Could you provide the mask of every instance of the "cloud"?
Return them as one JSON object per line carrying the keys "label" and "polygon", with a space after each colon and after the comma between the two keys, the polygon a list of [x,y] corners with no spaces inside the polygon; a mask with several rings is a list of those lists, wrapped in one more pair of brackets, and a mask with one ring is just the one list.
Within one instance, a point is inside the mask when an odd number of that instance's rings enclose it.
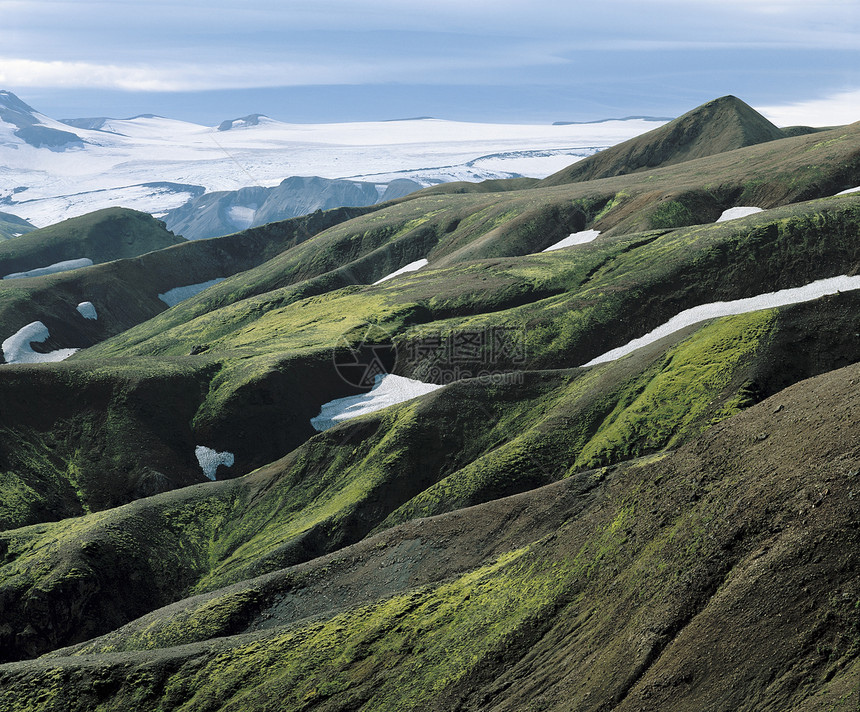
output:
{"label": "cloud", "polygon": [[296,57],[278,61],[221,62],[138,64],[106,64],[82,61],[44,61],[0,56],[0,86],[23,88],[43,87],[60,88],[115,89],[129,91],[170,92],[322,85],[376,83],[412,81],[422,77],[429,83],[445,82],[460,83],[465,73],[494,73],[501,70],[540,65],[565,64],[565,60],[542,47],[523,45],[516,50],[460,51],[437,55],[420,53],[394,61],[384,54],[361,50],[351,55],[331,53],[326,55]]}
{"label": "cloud", "polygon": [[860,89],[850,91],[840,92],[827,97],[782,105],[756,107],[758,111],[778,126],[804,125],[813,126],[833,126],[853,123],[860,120]]}

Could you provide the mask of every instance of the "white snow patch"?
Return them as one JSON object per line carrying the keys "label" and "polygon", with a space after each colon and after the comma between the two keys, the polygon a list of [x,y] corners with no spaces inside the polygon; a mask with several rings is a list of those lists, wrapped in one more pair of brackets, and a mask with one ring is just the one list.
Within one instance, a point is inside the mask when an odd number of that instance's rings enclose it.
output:
{"label": "white snow patch", "polygon": [[332,400],[322,405],[320,414],[310,420],[313,427],[320,432],[335,426],[340,422],[388,407],[434,391],[443,386],[425,383],[416,380],[390,374],[375,376],[374,385],[369,393]]}
{"label": "white snow patch", "polygon": [[844,275],[815,281],[801,287],[792,288],[727,302],[716,302],[697,306],[683,311],[652,331],[624,345],[595,358],[581,367],[587,367],[615,360],[649,344],[689,326],[706,320],[809,301],[827,295],[860,289],[860,276],[850,276]]}
{"label": "white snow patch", "polygon": [[375,285],[379,284],[402,274],[419,270],[428,264],[428,260],[423,258],[410,263],[399,269],[385,276],[373,283]]}
{"label": "white snow patch", "polygon": [[241,230],[248,229],[253,223],[257,208],[249,206],[237,206],[229,207],[228,218],[234,226]]}
{"label": "white snow patch", "polygon": [[34,351],[31,346],[31,342],[43,342],[50,337],[49,330],[42,321],[35,321],[23,327],[14,334],[3,341],[2,350],[5,361],[9,364],[24,363],[58,362],[67,358],[79,349],[73,348],[56,350],[48,353],[39,353]]}
{"label": "white snow patch", "polygon": [[747,216],[756,213],[763,212],[763,209],[751,206],[740,206],[725,210],[717,220],[716,222],[722,222]]}
{"label": "white snow patch", "polygon": [[59,262],[46,266],[37,268],[27,271],[8,274],[3,277],[3,279],[14,279],[34,277],[63,272],[90,266],[94,265],[90,258],[79,258],[81,259],[68,260]]}
{"label": "white snow patch", "polygon": [[226,278],[216,278],[206,282],[178,287],[169,290],[163,294],[158,294],[158,298],[171,307],[185,300],[194,296],[207,288],[224,280]]}
{"label": "white snow patch", "polygon": [[76,308],[77,310],[84,318],[92,320],[98,320],[98,314],[92,302],[88,301],[85,301],[78,304]]}
{"label": "white snow patch", "polygon": [[218,466],[223,465],[231,468],[235,460],[234,454],[226,451],[222,452],[217,452],[213,449],[201,445],[195,446],[195,454],[199,464],[205,476],[212,481],[216,480],[216,473]]}
{"label": "white snow patch", "polygon": [[835,195],[843,195],[852,193],[856,192],[860,192],[860,186],[852,188],[841,191]]}
{"label": "white snow patch", "polygon": [[541,251],[546,252],[553,251],[571,246],[583,244],[593,241],[600,233],[600,231],[594,230],[586,230],[570,234],[567,238],[565,238]]}

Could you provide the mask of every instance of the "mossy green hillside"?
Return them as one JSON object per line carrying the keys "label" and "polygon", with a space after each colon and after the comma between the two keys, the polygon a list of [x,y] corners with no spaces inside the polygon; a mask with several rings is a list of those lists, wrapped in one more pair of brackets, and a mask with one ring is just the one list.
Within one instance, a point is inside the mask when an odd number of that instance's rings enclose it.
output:
{"label": "mossy green hillside", "polygon": [[19,217],[8,213],[0,212],[0,240],[14,239],[23,235],[36,229],[34,225]]}
{"label": "mossy green hillside", "polygon": [[[785,371],[803,379],[828,366],[798,357],[792,369],[785,369],[794,329],[828,321],[834,330],[846,333],[853,327],[855,294],[829,298],[810,323],[812,306],[806,305],[722,319],[614,363],[590,369],[520,374],[520,379],[488,383],[478,379],[463,381],[426,397],[359,418],[316,436],[283,460],[243,478],[157,496],[118,511],[135,512],[135,506],[171,513],[157,515],[185,522],[201,543],[183,569],[189,571],[181,591],[169,586],[158,599],[209,590],[300,563],[360,540],[372,530],[529,490],[596,465],[611,465],[686,441],[751,402],[767,395],[766,385],[781,382]],[[177,549],[172,532],[153,539],[137,518],[124,515],[122,522],[84,517],[110,548],[114,529],[140,542],[138,555],[149,561],[162,560],[162,548]],[[56,568],[81,568],[38,547],[14,547],[16,568],[3,577],[16,591],[21,567],[50,577]],[[225,499],[235,503],[217,517],[200,517],[197,509]],[[810,355],[833,347],[826,330],[819,335],[820,344],[805,343]],[[857,343],[844,342],[842,358],[856,361],[860,355]],[[61,523],[51,536],[59,542],[65,539]],[[115,569],[120,580],[131,573],[122,566]],[[589,475],[599,480],[606,472],[598,469]],[[38,586],[38,575],[25,585]],[[93,606],[100,596],[87,595]]]}
{"label": "mossy green hillside", "polygon": [[[580,353],[583,361],[659,325],[679,310],[708,301],[753,296],[758,290],[754,285],[767,284],[773,289],[797,286],[819,278],[850,272],[860,257],[855,236],[860,217],[860,201],[851,195],[772,210],[745,220],[601,240],[574,249],[425,270],[376,287],[353,287],[302,299],[301,292],[287,288],[210,313],[163,333],[158,323],[147,324],[75,357],[88,360],[108,355],[182,354],[203,343],[210,352],[252,348],[259,350],[331,347],[358,322],[378,324],[397,339],[418,338],[426,331],[508,326],[527,330],[530,357],[542,366],[571,365],[554,355]],[[438,321],[429,329],[417,326]]]}
{"label": "mossy green hillside", "polygon": [[20,239],[0,243],[0,275],[30,270],[63,261],[87,258],[97,263],[135,256],[185,242],[167,230],[162,222],[145,213],[122,208],[109,208],[67,220],[52,226],[30,231]]}
{"label": "mossy green hillside", "polygon": [[[201,443],[237,453],[237,474],[279,458],[314,434],[308,423],[321,403],[353,392],[336,375],[331,361],[335,349],[363,341],[368,323],[379,325],[376,333],[394,339],[399,357],[397,372],[425,379],[446,378],[453,365],[417,346],[448,334],[505,332],[517,342],[519,359],[503,354],[491,362],[481,353],[473,363],[459,363],[461,375],[488,369],[499,372],[575,366],[658,325],[682,309],[704,301],[750,296],[756,284],[786,287],[853,270],[858,261],[858,198],[846,196],[777,209],[742,221],[602,240],[562,252],[483,261],[418,273],[374,287],[352,287],[298,300],[289,288],[217,310],[129,350],[123,337],[80,353],[59,370],[79,362],[78,375],[107,355],[155,354],[177,358],[196,374],[193,379],[202,394],[180,422],[170,413],[158,433],[174,427],[190,441],[189,424]],[[48,469],[71,472],[76,449],[70,446]],[[188,441],[170,447],[184,449],[182,467],[194,469]],[[266,433],[265,446],[251,446],[251,432]],[[21,463],[5,470],[25,479],[28,465]],[[77,500],[67,490],[62,499],[74,508]],[[17,502],[22,497],[17,484],[8,495]],[[205,344],[203,357],[184,357]],[[112,436],[117,451],[126,446]],[[45,483],[56,476],[38,475]],[[47,366],[32,373],[52,372]],[[132,468],[143,478],[140,464]],[[22,441],[33,439],[21,430]]]}
{"label": "mossy green hillside", "polygon": [[707,324],[665,351],[661,347],[583,371],[558,372],[555,390],[532,402],[527,417],[518,416],[494,449],[470,461],[464,468],[451,472],[390,515],[380,527],[481,503],[555,481],[576,472],[593,469],[597,478],[601,468],[677,446],[763,396],[758,390],[751,394],[749,385],[755,378],[765,378],[764,370],[754,370],[757,359],[766,362],[775,315],[768,311],[718,320]]}
{"label": "mossy green hillside", "polygon": [[[179,240],[170,233],[171,246],[134,257],[119,259],[85,269],[20,280],[0,280],[0,333],[4,339],[28,323],[40,320],[50,329],[53,348],[69,347],[78,348],[89,346],[164,312],[168,305],[157,296],[175,288],[221,279],[264,263],[289,247],[295,246],[337,223],[368,211],[364,209],[343,208],[322,213],[316,213],[222,237],[189,242]],[[96,320],[85,319],[76,310],[76,304],[87,300],[94,304],[98,315]],[[76,245],[74,241],[62,240],[65,233],[60,232],[57,241],[62,245]],[[145,220],[156,223],[150,216],[143,216]],[[97,224],[111,223],[106,218]]]}
{"label": "mossy green hillside", "polygon": [[141,497],[201,481],[202,474],[194,456],[195,438],[190,428],[192,418],[206,391],[206,373],[155,362],[128,367],[116,364],[109,369],[65,365],[15,367],[3,372],[0,382],[5,420],[0,432],[0,530],[73,516],[89,511],[107,509]]}
{"label": "mossy green hillside", "polygon": [[[854,484],[844,465],[860,457],[853,429],[845,427],[858,397],[843,386],[858,375],[856,367],[795,386],[779,396],[783,409],[776,418],[770,402],[720,424],[680,450],[655,461],[628,464],[606,473],[587,498],[554,533],[449,579],[292,624],[187,647],[107,656],[62,657],[1,668],[0,700],[11,709],[106,709],[131,702],[166,709],[424,710],[429,709],[606,709],[630,712],[646,703],[673,712],[716,703],[723,709],[794,710],[838,708],[856,688],[855,604],[860,598],[856,568],[856,527],[848,496]],[[798,491],[818,496],[827,489],[827,502],[798,515]],[[808,439],[797,439],[794,416],[802,416],[812,429]],[[779,453],[747,435],[767,430]],[[812,625],[805,625],[811,605],[824,607]],[[99,699],[93,678],[112,692],[108,700]],[[158,640],[140,638],[136,640],[145,650]],[[711,653],[706,657],[695,654],[704,644]],[[558,498],[557,485],[542,496]],[[200,617],[213,606],[197,605]],[[166,622],[155,636],[168,634]],[[681,680],[667,690],[665,680]],[[188,619],[189,641],[196,638]],[[807,589],[795,585],[800,574]]]}
{"label": "mossy green hillside", "polygon": [[[331,367],[332,352],[341,344],[363,340],[368,322],[380,326],[377,333],[393,337],[399,349],[399,372],[425,379],[451,366],[416,347],[450,333],[509,331],[521,344],[522,357],[516,364],[503,357],[489,365],[497,371],[573,366],[659,325],[679,310],[704,301],[749,296],[755,285],[794,286],[816,278],[851,271],[857,262],[857,199],[842,197],[774,210],[744,222],[695,227],[677,231],[607,239],[560,253],[485,261],[416,274],[376,287],[354,287],[300,300],[288,289],[223,308],[129,350],[121,337],[74,357],[91,363],[106,354],[154,353],[180,356],[204,344],[210,384],[194,421],[196,431],[221,448],[241,453],[246,470],[284,454],[312,434],[307,422],[318,404],[349,393]],[[255,459],[234,425],[242,419],[272,435]],[[305,393],[295,417],[289,420],[283,406],[292,393]],[[486,359],[460,365],[473,374],[487,367]]]}
{"label": "mossy green hillside", "polygon": [[749,146],[785,138],[786,134],[741,100],[733,96],[724,96],[698,107],[658,128],[599,152],[560,171],[544,180],[549,184],[595,180],[599,178],[634,173],[727,152]]}

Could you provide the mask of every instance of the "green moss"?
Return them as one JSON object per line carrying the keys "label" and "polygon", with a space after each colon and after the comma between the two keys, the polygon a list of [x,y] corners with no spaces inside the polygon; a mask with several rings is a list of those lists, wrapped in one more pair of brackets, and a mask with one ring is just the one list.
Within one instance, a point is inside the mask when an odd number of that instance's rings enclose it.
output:
{"label": "green moss", "polygon": [[594,437],[577,457],[576,467],[589,468],[634,457],[640,454],[674,446],[700,432],[712,422],[726,418],[749,403],[739,392],[729,391],[736,374],[745,361],[751,360],[771,329],[775,314],[771,309],[718,320],[667,352],[663,362],[633,381],[619,399],[616,406],[601,425]]}
{"label": "green moss", "polygon": [[620,191],[613,196],[613,198],[593,217],[593,222],[597,222],[602,219],[611,211],[617,207],[623,202],[630,197],[630,194],[624,191]]}
{"label": "green moss", "polygon": [[[527,620],[540,617],[545,607],[552,606],[567,585],[563,569],[529,558],[527,548],[505,554],[494,563],[464,575],[445,585],[424,588],[371,606],[357,608],[323,622],[311,624],[266,640],[234,648],[214,658],[191,677],[177,675],[168,682],[165,693],[185,700],[189,709],[206,708],[208,700],[220,700],[225,709],[239,709],[265,692],[285,710],[302,709],[337,692],[341,706],[348,699],[362,702],[366,709],[403,710],[416,708],[480,666],[485,656],[495,650]],[[379,674],[385,669],[396,670],[394,675]]]}
{"label": "green moss", "polygon": [[718,320],[698,331],[694,335],[668,351],[663,361],[630,383],[596,433],[576,459],[576,467],[589,468],[634,457],[640,454],[674,446],[696,434],[713,422],[726,418],[749,403],[739,383],[736,393],[730,390],[736,374],[744,363],[751,360],[770,331],[776,313],[771,309]]}
{"label": "green moss", "polygon": [[690,225],[698,222],[690,209],[680,201],[674,200],[659,203],[650,216],[650,224],[653,229],[662,229],[673,228]]}

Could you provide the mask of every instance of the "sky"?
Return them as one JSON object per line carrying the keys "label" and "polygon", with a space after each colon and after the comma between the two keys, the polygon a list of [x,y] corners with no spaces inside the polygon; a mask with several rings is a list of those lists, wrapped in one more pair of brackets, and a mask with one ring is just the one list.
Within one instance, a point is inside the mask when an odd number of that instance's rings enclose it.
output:
{"label": "sky", "polygon": [[734,93],[780,125],[839,125],[860,119],[860,0],[494,0],[247,0],[243,1],[201,0],[0,0],[0,89],[11,91],[40,111],[55,118],[108,116],[121,119],[146,112],[209,125],[255,112],[297,123],[396,119],[423,116],[455,120],[512,123],[544,123],[641,116],[674,117],[716,97]]}

